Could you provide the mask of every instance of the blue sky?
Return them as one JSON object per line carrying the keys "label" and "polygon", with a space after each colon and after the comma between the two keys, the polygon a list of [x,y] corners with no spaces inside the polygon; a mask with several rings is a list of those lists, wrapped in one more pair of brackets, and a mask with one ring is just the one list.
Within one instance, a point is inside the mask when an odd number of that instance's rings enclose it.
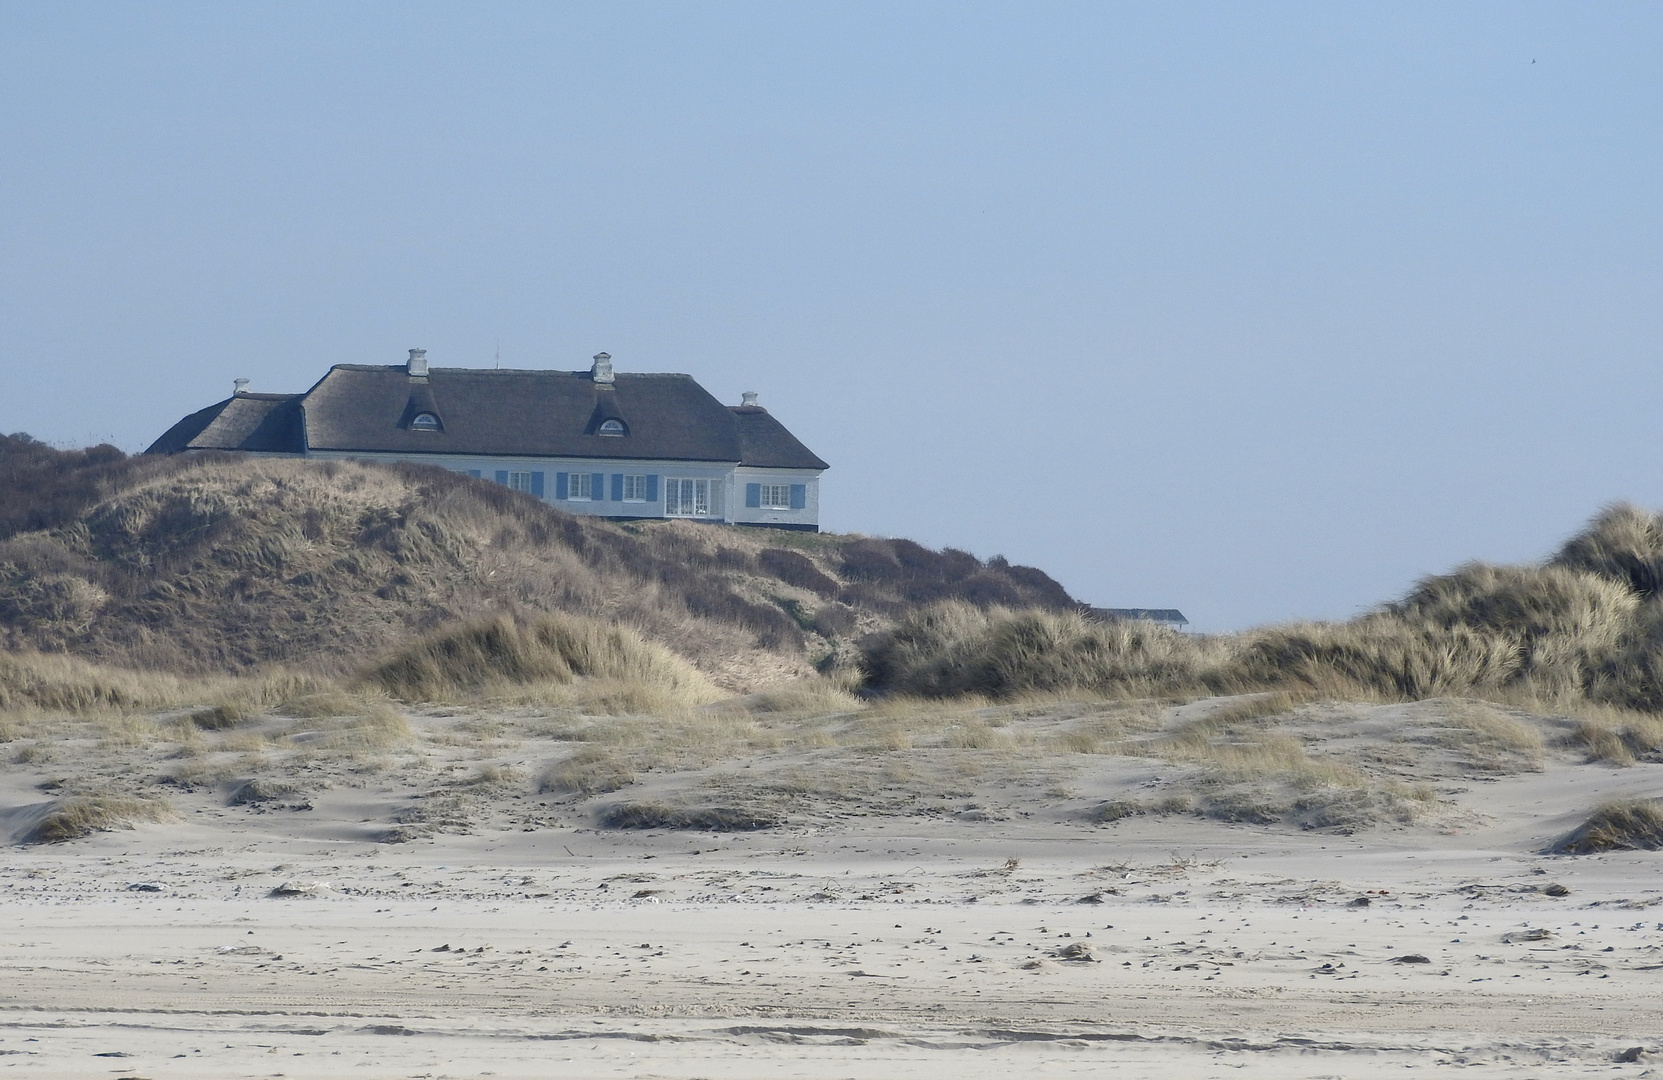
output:
{"label": "blue sky", "polygon": [[139,450],[181,415],[225,396],[238,375],[260,390],[304,390],[333,363],[398,363],[413,345],[445,365],[581,368],[604,348],[621,370],[685,370],[726,401],[750,389],[825,459],[824,525],[1006,556],[1047,569],[1080,598],[1108,606],[1180,606],[1202,630],[1352,615],[1461,560],[1537,558],[1614,498],[1663,507],[1663,289],[1663,7],[1655,4],[299,3],[5,3],[0,18],[0,430]]}

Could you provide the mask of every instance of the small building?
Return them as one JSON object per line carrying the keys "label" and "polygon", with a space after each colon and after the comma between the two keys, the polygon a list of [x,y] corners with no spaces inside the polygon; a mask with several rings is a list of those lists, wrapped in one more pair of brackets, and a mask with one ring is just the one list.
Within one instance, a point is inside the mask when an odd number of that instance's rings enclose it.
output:
{"label": "small building", "polygon": [[1091,607],[1087,609],[1087,617],[1099,622],[1124,621],[1149,621],[1180,632],[1190,622],[1178,609],[1127,609]]}
{"label": "small building", "polygon": [[527,493],[570,512],[620,519],[674,518],[818,531],[819,477],[827,467],[747,392],[738,406],[724,406],[686,374],[615,373],[608,353],[597,354],[589,371],[429,368],[424,349],[411,349],[407,363],[393,366],[335,365],[312,389],[300,394],[251,393],[241,379],[232,397],[185,417],[154,442],[146,453],[221,451],[327,459],[419,462],[458,471]]}

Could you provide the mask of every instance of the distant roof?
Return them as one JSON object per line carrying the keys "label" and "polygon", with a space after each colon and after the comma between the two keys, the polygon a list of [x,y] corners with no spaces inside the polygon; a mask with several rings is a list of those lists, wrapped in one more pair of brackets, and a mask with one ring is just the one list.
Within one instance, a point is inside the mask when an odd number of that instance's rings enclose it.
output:
{"label": "distant roof", "polygon": [[1178,609],[1131,609],[1097,608],[1088,608],[1091,617],[1104,621],[1122,621],[1139,620],[1186,625],[1190,622]]}
{"label": "distant roof", "polygon": [[[760,406],[725,407],[686,374],[617,373],[612,384],[596,383],[590,372],[433,368],[424,376],[410,376],[405,366],[336,365],[308,392],[296,396],[242,393],[183,419],[159,439],[149,452],[214,449],[296,453],[308,451],[598,458],[730,462],[758,467],[824,469],[828,467]],[[627,434],[620,436],[598,433],[606,420],[620,420]],[[414,419],[425,412],[438,418],[437,431],[415,426]]]}
{"label": "distant roof", "polygon": [[188,450],[239,450],[276,453],[301,453],[304,447],[298,395],[261,394],[244,392],[189,415],[174,425],[148,448],[147,453],[172,453]]}

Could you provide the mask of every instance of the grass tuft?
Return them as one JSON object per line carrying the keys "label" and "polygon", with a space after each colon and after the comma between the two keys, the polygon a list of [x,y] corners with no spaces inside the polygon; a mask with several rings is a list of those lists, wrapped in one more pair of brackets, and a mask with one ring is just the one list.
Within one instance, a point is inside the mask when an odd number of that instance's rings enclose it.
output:
{"label": "grass tuft", "polygon": [[503,616],[477,620],[433,633],[372,667],[362,681],[404,701],[449,701],[515,693],[535,686],[567,687],[581,679],[611,684],[605,694],[612,696],[636,686],[655,704],[668,697],[681,704],[700,704],[717,696],[708,681],[687,662],[627,629],[576,616],[546,615],[520,619]]}
{"label": "grass tuft", "polygon": [[653,801],[621,804],[601,811],[597,816],[598,823],[604,828],[639,830],[649,829],[700,830],[727,832],[760,830],[777,826],[780,822],[778,818],[751,810],[724,807],[692,808],[673,807]]}
{"label": "grass tuft", "polygon": [[56,843],[84,837],[96,832],[117,829],[132,828],[135,822],[164,820],[172,814],[167,804],[160,800],[111,795],[70,795],[55,800],[22,838],[23,843]]}
{"label": "grass tuft", "polygon": [[1609,802],[1598,807],[1584,823],[1556,844],[1553,850],[1564,853],[1584,854],[1615,850],[1663,850],[1663,799],[1629,799]]}

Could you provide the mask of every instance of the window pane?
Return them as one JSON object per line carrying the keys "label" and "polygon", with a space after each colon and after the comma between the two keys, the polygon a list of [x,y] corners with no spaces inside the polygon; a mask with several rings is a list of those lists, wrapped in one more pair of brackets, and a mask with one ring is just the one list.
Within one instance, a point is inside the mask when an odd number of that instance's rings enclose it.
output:
{"label": "window pane", "polygon": [[671,478],[666,481],[665,490],[666,505],[665,514],[672,516],[689,516],[700,517],[717,516],[720,512],[715,503],[720,494],[720,487],[712,488],[712,481],[703,479]]}

